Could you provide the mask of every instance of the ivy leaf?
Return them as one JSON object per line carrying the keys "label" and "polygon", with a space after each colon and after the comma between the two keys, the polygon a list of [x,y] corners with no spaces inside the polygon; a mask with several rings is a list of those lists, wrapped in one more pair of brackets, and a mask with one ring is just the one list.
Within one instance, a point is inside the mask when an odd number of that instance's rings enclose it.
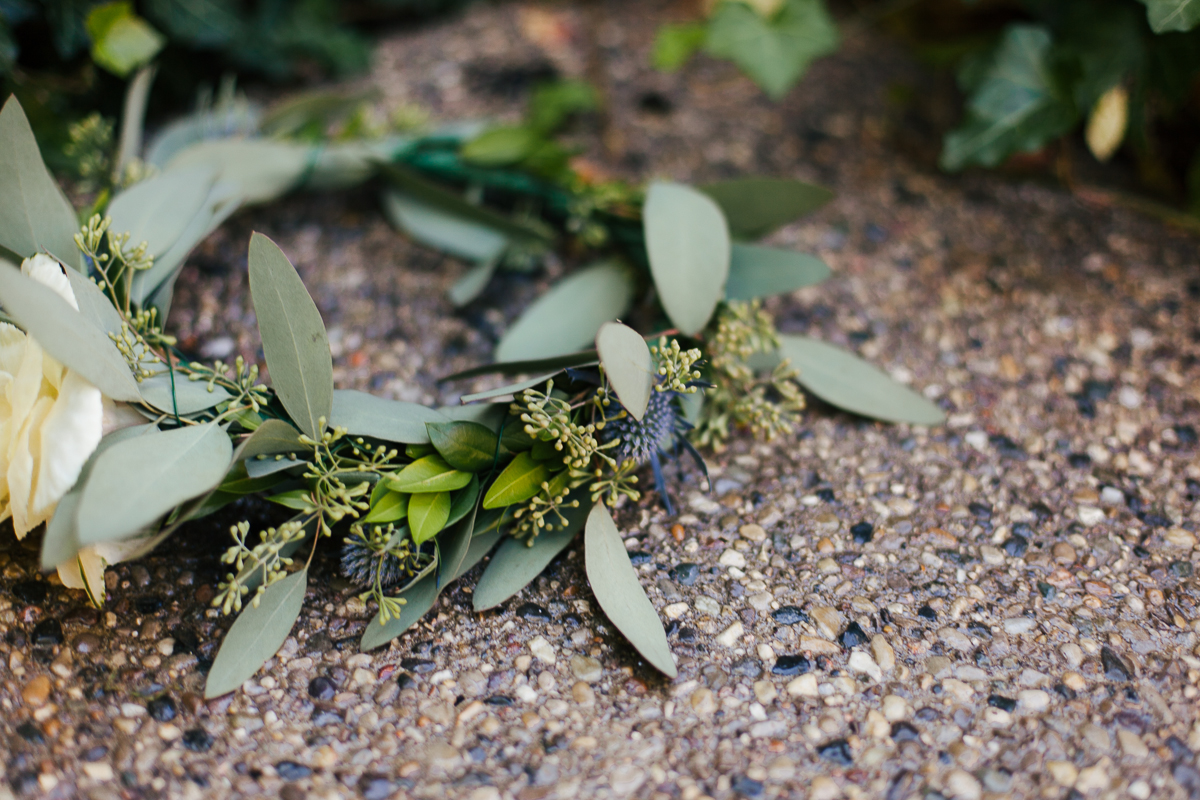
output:
{"label": "ivy leaf", "polygon": [[1147,7],[1147,17],[1151,28],[1154,32],[1159,34],[1171,31],[1186,32],[1200,24],[1200,0],[1141,0]]}
{"label": "ivy leaf", "polygon": [[449,518],[451,506],[450,493],[444,492],[414,494],[410,497],[408,509],[408,523],[414,543],[419,545],[437,535],[445,526]]}
{"label": "ivy leaf", "polygon": [[549,564],[574,538],[582,528],[590,510],[590,503],[584,491],[578,498],[581,502],[580,507],[563,509],[568,522],[561,530],[541,531],[531,545],[510,536],[505,539],[489,563],[475,588],[473,596],[473,609],[478,612],[497,606],[516,594],[537,577]]}
{"label": "ivy leaf", "polygon": [[252,677],[280,648],[290,633],[301,612],[307,584],[307,569],[305,568],[266,587],[256,607],[252,604],[246,606],[225,636],[207,677],[205,688],[205,698],[214,698],[235,690]]}
{"label": "ivy leaf", "polygon": [[392,490],[414,494],[443,492],[461,489],[469,483],[472,477],[471,473],[455,470],[439,455],[434,454],[423,457],[406,466],[397,475],[383,478]]}
{"label": "ivy leaf", "polygon": [[549,480],[550,471],[546,464],[535,459],[529,451],[518,454],[493,482],[484,497],[483,509],[491,509],[505,507],[531,499],[541,490],[541,484]]}
{"label": "ivy leaf", "polygon": [[382,398],[354,390],[335,390],[333,394],[333,406],[329,425],[343,427],[352,435],[373,437],[384,441],[408,444],[430,444],[426,424],[448,421],[444,415],[435,410],[419,404]]}
{"label": "ivy leaf", "polygon": [[602,326],[596,337],[596,349],[608,380],[611,384],[622,405],[634,418],[640,421],[646,412],[655,380],[652,356],[643,337],[631,328],[619,322],[608,322]]}
{"label": "ivy leaf", "polygon": [[114,399],[129,402],[140,402],[141,395],[127,363],[108,336],[51,289],[23,274],[10,264],[0,261],[0,300],[6,312],[53,357],[88,380],[104,394]]}
{"label": "ivy leaf", "polygon": [[493,431],[480,423],[467,421],[456,421],[440,423],[428,423],[427,428],[432,445],[451,467],[468,472],[478,472],[491,466],[495,461],[498,454],[497,437]]}
{"label": "ivy leaf", "polygon": [[749,177],[710,183],[698,188],[719,205],[726,218],[732,236],[741,239],[758,239],[828,203],[834,196],[833,192],[823,187],[796,180],[765,177]]}
{"label": "ivy leaf", "polygon": [[15,97],[10,97],[0,112],[0,186],[5,187],[4,203],[0,203],[0,246],[23,258],[31,256],[40,251],[46,251],[77,271],[83,269],[83,259],[73,238],[79,229],[73,208],[47,170],[25,113]]}
{"label": "ivy leaf", "polygon": [[710,19],[705,47],[710,54],[733,61],[765,92],[774,99],[781,99],[802,75],[812,61],[837,49],[839,39],[837,29],[821,0],[785,0],[781,9],[770,19],[765,18],[747,4],[738,2],[721,2]]}
{"label": "ivy leaf", "polygon": [[722,211],[711,198],[697,190],[681,184],[654,182],[647,191],[643,219],[647,253],[654,282],[665,311],[672,322],[684,335],[693,336],[705,327],[722,297],[729,270],[731,249],[728,229]]}
{"label": "ivy leaf", "polygon": [[945,416],[938,407],[920,395],[893,380],[880,370],[849,352],[835,346],[802,336],[780,334],[779,355],[799,370],[798,380],[804,388],[831,405],[871,418],[922,425],[937,425],[944,422]]}
{"label": "ivy leaf", "polygon": [[677,671],[661,621],[641,586],[619,533],[606,506],[602,503],[596,503],[588,515],[585,530],[585,562],[589,585],[606,615],[640,654],[654,667],[669,677],[676,677]]}
{"label": "ivy leaf", "polygon": [[1015,152],[1032,152],[1071,129],[1078,118],[1078,111],[1053,70],[1053,41],[1049,30],[1042,26],[1013,24],[1007,27],[999,45],[977,78],[973,77],[964,123],[946,136],[940,163],[945,170],[959,170],[971,164],[994,166]]}
{"label": "ivy leaf", "polygon": [[265,359],[278,397],[295,424],[312,439],[319,439],[332,414],[333,398],[332,356],[321,315],[292,264],[274,242],[260,233],[253,233],[249,253],[249,282],[262,340]]}
{"label": "ivy leaf", "polygon": [[81,498],[78,513],[80,541],[83,545],[123,540],[137,533],[181,503],[205,493],[219,485],[230,465],[233,448],[227,434],[217,424],[209,423],[134,438],[118,443],[100,455]]}
{"label": "ivy leaf", "polygon": [[831,274],[829,267],[821,260],[811,255],[768,247],[734,243],[732,247],[730,272],[725,291],[725,300],[749,300],[787,293],[822,282]]}
{"label": "ivy leaf", "polygon": [[603,324],[624,314],[633,300],[634,282],[630,269],[617,261],[604,261],[577,271],[555,284],[548,292],[532,303],[504,334],[495,350],[495,359],[500,362],[542,359],[573,353],[590,344]]}

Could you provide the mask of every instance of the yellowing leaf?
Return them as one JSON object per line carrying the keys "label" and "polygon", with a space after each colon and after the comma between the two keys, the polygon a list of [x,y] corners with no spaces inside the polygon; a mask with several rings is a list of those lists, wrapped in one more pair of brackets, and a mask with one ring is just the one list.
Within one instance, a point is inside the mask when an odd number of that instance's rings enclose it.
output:
{"label": "yellowing leaf", "polygon": [[1102,162],[1109,160],[1119,147],[1124,138],[1128,124],[1129,98],[1128,92],[1122,85],[1115,85],[1100,97],[1092,108],[1086,128],[1085,137],[1089,148],[1096,159]]}

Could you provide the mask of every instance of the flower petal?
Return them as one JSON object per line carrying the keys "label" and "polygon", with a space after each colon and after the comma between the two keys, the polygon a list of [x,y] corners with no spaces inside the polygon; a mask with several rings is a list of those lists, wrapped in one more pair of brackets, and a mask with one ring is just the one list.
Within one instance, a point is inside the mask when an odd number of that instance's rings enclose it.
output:
{"label": "flower petal", "polygon": [[73,371],[67,369],[58,397],[40,429],[40,453],[35,491],[30,506],[30,517],[33,525],[50,518],[58,501],[75,483],[84,464],[101,440],[103,425],[103,406],[101,392],[89,382]]}
{"label": "flower petal", "polygon": [[59,295],[77,311],[78,305],[69,281],[64,272],[63,266],[56,260],[46,254],[37,254],[24,260],[21,265],[21,271],[30,277],[55,291]]}

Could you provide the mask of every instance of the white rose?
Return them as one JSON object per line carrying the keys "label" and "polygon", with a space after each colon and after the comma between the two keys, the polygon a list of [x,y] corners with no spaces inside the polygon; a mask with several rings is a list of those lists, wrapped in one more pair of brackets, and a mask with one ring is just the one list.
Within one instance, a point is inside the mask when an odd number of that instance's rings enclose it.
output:
{"label": "white rose", "polygon": [[[0,521],[11,517],[18,539],[52,517],[58,502],[78,479],[81,469],[106,433],[142,421],[133,408],[106,397],[91,383],[50,356],[34,339],[11,324],[0,323]],[[22,272],[56,292],[75,309],[79,308],[62,266],[51,257],[40,254],[22,261]],[[78,567],[71,561],[75,576],[79,575]]]}

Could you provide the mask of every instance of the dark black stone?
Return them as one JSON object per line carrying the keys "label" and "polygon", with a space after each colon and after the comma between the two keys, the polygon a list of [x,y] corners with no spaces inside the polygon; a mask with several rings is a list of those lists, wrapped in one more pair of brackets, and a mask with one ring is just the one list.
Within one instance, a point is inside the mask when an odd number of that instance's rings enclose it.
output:
{"label": "dark black stone", "polygon": [[182,743],[185,748],[194,752],[206,752],[211,748],[214,741],[213,736],[201,728],[194,728],[185,732],[182,738]]}
{"label": "dark black stone", "polygon": [[400,666],[407,671],[417,674],[423,674],[431,672],[435,670],[437,666],[435,662],[428,660],[413,658],[406,658],[401,661]]}
{"label": "dark black stone", "polygon": [[987,701],[989,706],[994,707],[1007,712],[1012,712],[1016,707],[1016,700],[996,694],[991,694]]}
{"label": "dark black stone", "polygon": [[80,756],[83,761],[91,763],[99,761],[107,756],[109,752],[109,748],[104,745],[96,745],[84,751]]}
{"label": "dark black stone", "polygon": [[322,701],[328,701],[333,699],[337,692],[336,684],[327,676],[317,676],[310,681],[308,687],[308,693],[312,698]]}
{"label": "dark black stone", "polygon": [[772,669],[773,674],[784,676],[790,676],[804,674],[811,671],[812,666],[810,660],[802,655],[784,655],[778,657]]}
{"label": "dark black stone", "polygon": [[1132,551],[1136,557],[1144,559],[1151,557],[1151,552],[1141,544],[1133,546]]}
{"label": "dark black stone", "polygon": [[32,644],[36,647],[50,647],[63,644],[64,638],[62,625],[56,619],[46,619],[36,625],[32,632]]}
{"label": "dark black stone", "polygon": [[853,762],[851,750],[849,743],[844,739],[837,739],[821,745],[817,749],[818,755],[824,759],[841,766],[850,766]]}
{"label": "dark black stone", "polygon": [[1171,563],[1167,570],[1174,576],[1182,579],[1190,577],[1193,573],[1193,565],[1187,561],[1178,560]]}
{"label": "dark black stone", "polygon": [[1174,430],[1177,441],[1180,446],[1188,447],[1195,446],[1198,440],[1196,429],[1190,425],[1175,425]]}
{"label": "dark black stone", "polygon": [[147,710],[151,717],[160,722],[168,722],[174,720],[177,714],[176,704],[171,697],[164,695],[151,700],[147,705]]}
{"label": "dark black stone", "polygon": [[844,648],[848,649],[868,643],[869,638],[857,622],[851,621],[839,638],[841,643]]}
{"label": "dark black stone", "polygon": [[39,727],[32,721],[27,721],[16,727],[16,732],[25,740],[34,744],[45,744],[45,739],[43,733]]}
{"label": "dark black stone", "polygon": [[1027,539],[1033,536],[1034,532],[1032,526],[1025,522],[1017,522],[1012,525],[1011,530],[1014,535],[1018,535],[1026,538]]}
{"label": "dark black stone", "polygon": [[1027,552],[1029,544],[1028,539],[1021,535],[1017,534],[1011,534],[1004,542],[1002,546],[1007,555],[1017,558],[1021,557]]}
{"label": "dark black stone", "polygon": [[1154,528],[1169,528],[1173,524],[1170,519],[1160,514],[1154,513],[1146,513],[1139,516],[1142,522],[1148,526]]}
{"label": "dark black stone", "polygon": [[993,512],[992,507],[988,504],[975,501],[968,504],[968,509],[977,519],[986,520],[990,520]]}
{"label": "dark black stone", "polygon": [[172,637],[175,642],[173,652],[176,654],[196,654],[201,643],[195,631],[190,628],[181,626],[176,626],[172,631]]}
{"label": "dark black stone", "polygon": [[484,702],[489,705],[504,707],[512,706],[514,704],[514,700],[510,697],[503,695],[494,695],[487,698]]}
{"label": "dark black stone", "polygon": [[931,621],[937,621],[938,616],[935,610],[927,604],[920,606],[917,612],[918,616]]}
{"label": "dark black stone", "polygon": [[1093,379],[1089,379],[1084,382],[1080,396],[1094,401],[1107,399],[1111,393],[1113,386],[1112,382]]}
{"label": "dark black stone", "polygon": [[398,685],[401,690],[414,686],[418,681],[410,674],[406,672],[400,672],[396,680]]}
{"label": "dark black stone", "polygon": [[134,607],[139,614],[146,615],[152,615],[162,610],[164,606],[164,598],[152,595],[138,598],[134,601]]}
{"label": "dark black stone", "polygon": [[314,709],[311,717],[311,721],[314,727],[320,727],[332,724],[340,724],[344,721],[341,713],[332,709],[320,708]]}
{"label": "dark black stone", "polygon": [[787,605],[780,608],[772,613],[772,617],[777,623],[785,625],[793,625],[802,622],[809,622],[809,617],[803,610],[796,606]]}
{"label": "dark black stone", "polygon": [[45,601],[47,593],[47,586],[44,582],[33,580],[26,580],[15,583],[12,587],[12,593],[16,598],[24,603],[32,605],[38,605]]}
{"label": "dark black stone", "polygon": [[1077,697],[1077,693],[1074,690],[1062,683],[1058,683],[1053,687],[1055,692],[1066,700],[1073,700]]}
{"label": "dark black stone", "polygon": [[748,657],[735,662],[730,669],[733,673],[752,678],[756,678],[760,676],[763,671],[758,659]]}
{"label": "dark black stone", "polygon": [[357,781],[357,787],[364,800],[385,800],[395,794],[399,787],[386,777],[375,775],[364,775]]}
{"label": "dark black stone", "polygon": [[731,784],[731,788],[734,793],[749,798],[756,798],[762,796],[764,790],[764,786],[763,782],[752,779],[744,775],[739,775],[734,778]]}
{"label": "dark black stone", "polygon": [[540,622],[547,622],[552,619],[551,615],[544,607],[532,602],[524,602],[516,608],[515,613],[518,617],[529,621]]}
{"label": "dark black stone", "polygon": [[891,738],[898,743],[906,741],[919,741],[919,732],[912,724],[902,721],[893,723],[891,727]]}
{"label": "dark black stone", "polygon": [[9,779],[10,786],[15,794],[20,795],[32,795],[39,793],[38,772],[31,770],[13,773]]}
{"label": "dark black stone", "polygon": [[1044,599],[1049,601],[1054,599],[1057,594],[1057,588],[1052,585],[1045,582],[1039,581],[1037,584],[1037,589]]}
{"label": "dark black stone", "polygon": [[1034,515],[1037,522],[1043,522],[1051,518],[1054,513],[1045,503],[1039,501],[1030,505],[1030,510]]}
{"label": "dark black stone", "polygon": [[1089,469],[1092,464],[1092,459],[1087,453],[1072,453],[1067,456],[1067,462],[1070,467],[1077,469]]}
{"label": "dark black stone", "polygon": [[281,761],[275,765],[276,772],[281,779],[288,782],[300,780],[308,777],[312,775],[312,768],[292,761]]}
{"label": "dark black stone", "polygon": [[680,584],[689,586],[695,583],[700,573],[700,569],[697,564],[689,562],[684,562],[676,565],[669,570],[668,574],[670,578]]}
{"label": "dark black stone", "polygon": [[644,551],[631,551],[627,553],[633,566],[640,566],[649,563],[653,560],[652,554]]}
{"label": "dark black stone", "polygon": [[685,643],[693,643],[696,639],[696,631],[690,627],[682,626],[679,630],[677,635],[680,642]]}
{"label": "dark black stone", "polygon": [[1106,645],[1101,648],[1101,662],[1106,676],[1109,680],[1118,681],[1127,681],[1131,679],[1132,673],[1123,658]]}
{"label": "dark black stone", "polygon": [[829,488],[824,488],[815,492],[817,498],[826,503],[835,503],[835,495],[833,490]]}
{"label": "dark black stone", "polygon": [[874,533],[874,527],[871,523],[863,521],[851,526],[850,530],[853,540],[856,544],[865,544],[872,541]]}
{"label": "dark black stone", "polygon": [[1180,739],[1176,735],[1171,735],[1164,743],[1170,751],[1175,759],[1180,759],[1191,760],[1194,756],[1192,750]]}
{"label": "dark black stone", "polygon": [[661,116],[666,116],[672,112],[674,105],[668,97],[660,92],[654,91],[647,91],[640,95],[637,101],[637,105],[640,111],[650,114]]}
{"label": "dark black stone", "polygon": [[914,713],[914,719],[923,722],[930,722],[939,719],[940,715],[936,709],[927,706],[919,709]]}

